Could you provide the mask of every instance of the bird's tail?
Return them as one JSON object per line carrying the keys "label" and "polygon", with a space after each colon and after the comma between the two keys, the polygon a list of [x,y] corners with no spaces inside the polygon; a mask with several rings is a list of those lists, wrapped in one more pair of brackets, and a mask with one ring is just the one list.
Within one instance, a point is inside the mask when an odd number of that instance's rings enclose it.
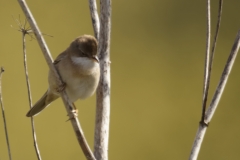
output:
{"label": "bird's tail", "polygon": [[50,95],[49,96],[48,92],[47,90],[43,96],[42,96],[40,100],[38,100],[34,106],[30,109],[26,115],[27,117],[31,117],[36,115],[49,105],[51,102],[58,98],[58,96],[52,94]]}

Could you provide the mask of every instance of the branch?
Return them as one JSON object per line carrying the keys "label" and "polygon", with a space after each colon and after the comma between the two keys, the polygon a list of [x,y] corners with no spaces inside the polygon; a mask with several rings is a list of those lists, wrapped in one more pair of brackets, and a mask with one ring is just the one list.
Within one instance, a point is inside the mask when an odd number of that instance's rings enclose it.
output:
{"label": "branch", "polygon": [[[25,74],[27,86],[28,93],[28,97],[30,109],[32,108],[32,100],[31,93],[30,84],[28,76],[27,61],[26,51],[26,47],[25,44],[26,44],[25,40],[25,36],[26,34],[30,34],[31,30],[28,30],[25,28],[26,24],[24,26],[19,26],[22,33],[23,46],[23,50],[24,66]],[[32,132],[34,144],[35,151],[37,156],[38,160],[42,160],[41,159],[40,151],[38,146],[36,134],[35,129],[33,117],[31,117],[31,122]],[[26,23],[26,21],[24,22]]]}
{"label": "branch", "polygon": [[94,33],[95,36],[98,41],[99,39],[99,34],[100,26],[98,14],[97,9],[96,0],[89,0],[89,5],[91,16],[92,22]]}
{"label": "branch", "polygon": [[205,121],[206,116],[205,111],[206,113],[206,108],[208,93],[210,82],[211,73],[216,45],[218,35],[221,21],[222,9],[223,0],[219,0],[218,23],[217,21],[217,23],[215,35],[211,52],[211,55],[210,52],[210,33],[211,35],[210,28],[210,0],[207,0],[207,35],[206,54],[205,64],[204,83],[203,102],[202,110],[202,114],[200,123],[194,143],[189,160],[193,160],[197,159],[200,149],[202,143],[208,124],[211,121]]}
{"label": "branch", "polygon": [[99,160],[107,160],[108,158],[108,146],[109,132],[110,110],[110,50],[110,41],[111,19],[111,0],[100,0],[100,27],[99,47],[98,51],[99,53],[100,65],[101,73],[99,85],[97,89],[97,98],[96,115],[95,130],[94,149],[94,153],[95,157]]}
{"label": "branch", "polygon": [[[218,17],[218,21],[217,23],[215,35],[212,48],[210,59],[209,72],[211,74],[212,65],[214,56],[214,53],[216,48],[216,44],[217,40],[220,27],[221,20],[222,10],[223,4],[223,0],[219,0],[219,4]],[[209,74],[209,78],[210,80],[210,76]]]}
{"label": "branch", "polygon": [[[239,30],[236,37],[235,41],[228,59],[224,69],[218,85],[213,97],[213,98],[207,111],[205,117],[204,122],[207,124],[210,122],[217,107],[223,92],[227,82],[229,76],[233,65],[237,55],[240,45],[240,30]],[[196,136],[194,142],[190,156],[189,160],[196,160],[198,156],[203,139],[206,132],[207,126],[207,125],[199,125],[199,128]]]}
{"label": "branch", "polygon": [[2,95],[2,91],[1,86],[2,88],[1,81],[3,72],[5,71],[3,67],[1,67],[0,74],[0,102],[1,106],[2,114],[4,125],[4,127],[6,139],[8,150],[9,160],[12,160],[11,155],[10,145],[8,135],[7,126],[5,114],[3,102]]}
{"label": "branch", "polygon": [[[201,123],[204,124],[204,120],[206,107],[207,100],[209,87],[210,85],[211,70],[212,70],[214,56],[216,45],[217,40],[220,27],[221,19],[222,12],[223,0],[219,0],[219,5],[218,16],[218,20],[216,28],[216,30],[215,34],[212,48],[210,58],[208,68],[209,66],[208,70],[208,74],[209,74],[206,81],[207,81],[207,83],[205,95],[203,100],[202,115]],[[205,69],[207,69],[206,67]]]}
{"label": "branch", "polygon": [[[52,62],[53,62],[50,52],[43,38],[42,34],[39,29],[36,22],[27,5],[25,1],[26,0],[18,0],[19,3],[24,13],[27,18],[30,25],[34,33],[42,51],[46,61],[50,69],[54,75],[58,86],[62,86],[63,84],[62,80],[58,72]],[[72,111],[74,110],[74,109],[71,102],[69,100],[67,95],[65,91],[61,91],[60,94],[71,121],[75,134],[84,154],[88,160],[95,160],[95,158],[88,145],[85,138],[79,122],[78,120]]]}
{"label": "branch", "polygon": [[238,32],[235,40],[230,54],[226,64],[223,72],[221,78],[214,95],[210,105],[206,113],[205,120],[205,122],[209,123],[210,122],[215,111],[220,100],[221,96],[223,92],[229,76],[233,65],[237,55],[240,45],[240,29]]}
{"label": "branch", "polygon": [[211,32],[211,28],[210,11],[210,0],[207,0],[207,30],[206,49],[205,62],[204,73],[204,78],[203,93],[203,97],[202,112],[201,123],[204,124],[204,118],[205,114],[206,106],[207,101],[208,93],[210,78],[209,66],[210,48]]}

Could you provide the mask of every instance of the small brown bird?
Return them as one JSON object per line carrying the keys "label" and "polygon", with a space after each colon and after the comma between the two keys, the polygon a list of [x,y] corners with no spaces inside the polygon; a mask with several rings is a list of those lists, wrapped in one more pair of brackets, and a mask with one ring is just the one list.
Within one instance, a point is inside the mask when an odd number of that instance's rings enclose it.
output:
{"label": "small brown bird", "polygon": [[[97,57],[97,48],[98,44],[96,39],[92,36],[88,35],[84,35],[75,39],[65,51],[58,55],[58,56],[54,62],[55,67],[58,69],[59,73],[62,78],[63,82],[66,84],[65,89],[70,101],[73,103],[78,99],[84,99],[92,95],[95,91],[97,87],[99,82],[100,72],[99,61]],[[45,108],[53,101],[59,98],[58,86],[55,81],[53,73],[49,71],[48,81],[49,83],[49,87],[45,94],[36,103],[29,111],[26,116],[30,117],[34,116],[40,112]]]}

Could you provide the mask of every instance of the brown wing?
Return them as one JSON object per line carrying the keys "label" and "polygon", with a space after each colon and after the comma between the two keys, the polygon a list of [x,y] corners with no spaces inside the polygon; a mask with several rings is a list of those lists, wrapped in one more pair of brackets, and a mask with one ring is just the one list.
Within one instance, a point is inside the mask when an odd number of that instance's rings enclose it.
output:
{"label": "brown wing", "polygon": [[64,52],[60,53],[56,58],[53,63],[55,65],[58,63],[67,56],[67,54],[65,50]]}

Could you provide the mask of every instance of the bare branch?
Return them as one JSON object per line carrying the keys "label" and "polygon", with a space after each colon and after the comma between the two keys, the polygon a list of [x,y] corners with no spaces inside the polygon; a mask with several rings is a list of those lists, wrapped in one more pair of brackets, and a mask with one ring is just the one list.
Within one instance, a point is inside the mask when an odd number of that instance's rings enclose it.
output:
{"label": "bare branch", "polygon": [[202,125],[204,123],[204,119],[205,115],[206,106],[208,94],[208,92],[210,84],[211,71],[212,69],[214,56],[216,45],[217,40],[220,27],[221,19],[222,12],[223,0],[219,0],[219,5],[218,16],[218,20],[216,28],[216,30],[215,34],[212,48],[209,62],[208,71],[209,77],[208,75],[207,82],[206,90],[205,94],[206,92],[205,99],[203,101],[202,120],[201,118]]}
{"label": "bare branch", "polygon": [[221,78],[214,95],[210,105],[206,113],[205,120],[205,122],[209,123],[210,122],[215,111],[220,100],[222,94],[226,85],[228,78],[230,74],[231,70],[236,58],[240,45],[240,30],[239,30],[236,37],[235,41],[228,59],[223,72]]}
{"label": "bare branch", "polygon": [[219,30],[221,21],[222,10],[222,6],[223,0],[219,0],[219,3],[218,20],[215,35],[211,52],[211,54],[209,53],[210,51],[210,33],[211,35],[210,28],[210,0],[207,0],[207,36],[206,55],[205,66],[204,83],[203,102],[202,111],[202,115],[201,120],[197,134],[195,139],[194,144],[192,148],[191,154],[189,159],[192,160],[193,160],[197,159],[200,149],[202,143],[208,124],[210,121],[211,120],[207,121],[204,119],[208,116],[205,115],[207,100],[210,83],[211,72],[213,63],[215,49]]}
{"label": "bare branch", "polygon": [[204,119],[206,107],[207,100],[208,94],[209,84],[210,80],[209,77],[210,76],[209,69],[209,65],[210,49],[211,32],[211,31],[210,8],[210,0],[207,0],[207,30],[206,49],[205,62],[204,73],[204,78],[203,93],[203,97],[202,112],[201,121],[202,125],[204,123]]}
{"label": "bare branch", "polygon": [[98,48],[100,63],[101,73],[99,85],[97,91],[97,102],[96,113],[95,132],[94,153],[95,157],[99,160],[108,160],[108,146],[109,132],[110,110],[110,42],[111,20],[111,0],[100,0],[100,29],[99,46],[99,50]]}
{"label": "bare branch", "polygon": [[[22,29],[21,27],[22,33],[23,46],[23,50],[24,66],[25,74],[27,86],[28,93],[28,97],[30,109],[32,108],[32,100],[31,93],[30,84],[28,76],[27,62],[26,49],[26,45],[25,36],[28,32],[28,30],[26,30],[26,20],[25,23],[23,27]],[[31,117],[31,122],[32,132],[34,144],[35,151],[37,156],[38,160],[41,160],[42,159],[40,153],[39,147],[38,146],[36,134],[35,129],[33,117]]]}
{"label": "bare branch", "polygon": [[219,5],[218,16],[218,20],[216,28],[216,34],[215,32],[214,42],[212,48],[212,54],[214,54],[216,46],[216,42],[218,37],[218,33],[220,28],[221,19],[222,11],[223,4],[223,0],[219,0]]}
{"label": "bare branch", "polygon": [[[21,32],[22,32],[23,50],[24,68],[26,80],[27,85],[28,97],[30,109],[32,108],[32,100],[31,93],[30,84],[28,76],[27,61],[26,49],[26,45],[25,36],[28,35],[33,39],[31,27],[27,27],[27,19],[24,20],[24,26],[22,23],[19,14],[19,19],[15,19],[12,15],[12,17],[17,24],[19,28],[17,30]],[[36,134],[35,130],[34,121],[32,117],[31,118],[31,123],[33,139],[35,151],[37,156],[38,160],[42,160],[41,159],[40,151],[38,146]]]}
{"label": "bare branch", "polygon": [[99,39],[99,34],[100,26],[98,14],[97,9],[96,0],[89,0],[89,5],[91,16],[92,22],[94,33],[95,36],[98,41]]}
{"label": "bare branch", "polygon": [[220,27],[221,20],[222,10],[223,4],[223,0],[219,0],[219,5],[218,16],[218,20],[216,28],[216,30],[213,43],[212,49],[210,57],[209,72],[209,79],[210,81],[211,72],[213,63],[214,55],[216,47],[217,40]]}
{"label": "bare branch", "polygon": [[[220,81],[214,94],[213,98],[209,107],[206,113],[204,122],[207,124],[210,122],[216,109],[221,97],[227,82],[229,76],[233,65],[240,47],[240,30],[239,30],[236,37],[235,41],[228,59],[222,74]],[[196,136],[194,142],[190,156],[189,160],[196,160],[198,156],[203,139],[206,132],[207,126],[208,125],[199,125],[199,128]]]}
{"label": "bare branch", "polygon": [[0,102],[1,106],[2,114],[4,125],[4,127],[6,139],[8,150],[9,160],[12,160],[11,155],[10,145],[8,136],[7,125],[5,114],[3,102],[2,93],[2,87],[1,89],[2,85],[1,83],[2,77],[2,75],[4,71],[5,71],[3,67],[1,67],[0,72]]}
{"label": "bare branch", "polygon": [[[50,52],[43,38],[42,34],[39,29],[36,22],[27,5],[25,1],[26,0],[18,0],[19,3],[24,13],[27,18],[30,25],[42,50],[44,56],[50,69],[54,75],[58,86],[62,86],[63,84],[62,80],[58,72],[52,62],[53,62]],[[74,109],[71,102],[69,100],[67,95],[65,91],[63,90],[60,94],[64,103],[66,109],[70,118],[75,134],[85,156],[88,160],[95,160],[95,158],[88,145],[85,138],[79,122],[73,111]]]}

